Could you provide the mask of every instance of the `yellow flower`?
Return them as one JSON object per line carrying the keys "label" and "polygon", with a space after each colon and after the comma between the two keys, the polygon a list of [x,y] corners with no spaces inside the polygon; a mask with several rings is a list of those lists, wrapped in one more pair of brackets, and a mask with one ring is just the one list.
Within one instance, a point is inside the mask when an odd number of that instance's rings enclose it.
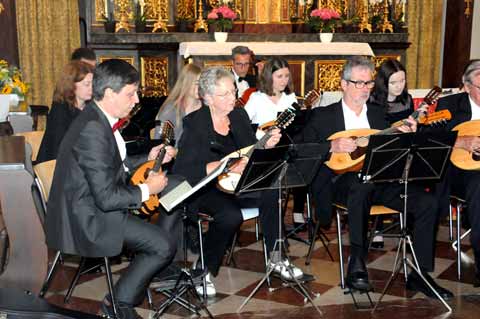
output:
{"label": "yellow flower", "polygon": [[7,85],[3,87],[1,94],[11,94],[12,90],[13,89],[9,86]]}

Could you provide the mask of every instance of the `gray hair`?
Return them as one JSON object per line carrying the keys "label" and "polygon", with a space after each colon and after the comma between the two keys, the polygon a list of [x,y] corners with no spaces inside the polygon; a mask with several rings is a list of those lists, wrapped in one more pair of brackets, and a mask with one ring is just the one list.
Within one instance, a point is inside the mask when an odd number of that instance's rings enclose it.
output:
{"label": "gray hair", "polygon": [[341,73],[341,79],[346,80],[350,80],[351,78],[352,69],[355,67],[358,67],[362,69],[369,69],[373,74],[374,70],[374,65],[372,61],[368,58],[364,56],[353,56],[347,60],[343,66]]}
{"label": "gray hair", "polygon": [[238,54],[239,55],[243,55],[247,54],[251,55],[251,51],[248,47],[244,46],[237,46],[232,49],[232,58],[234,58],[234,56]]}
{"label": "gray hair", "polygon": [[226,69],[222,67],[214,67],[204,70],[200,75],[199,80],[199,86],[198,90],[199,96],[203,99],[207,95],[214,95],[216,86],[221,79],[228,78],[234,81],[234,77],[232,73]]}
{"label": "gray hair", "polygon": [[469,83],[472,84],[472,80],[474,76],[478,75],[480,70],[480,59],[475,59],[470,61],[468,65],[465,67],[462,79],[463,84]]}

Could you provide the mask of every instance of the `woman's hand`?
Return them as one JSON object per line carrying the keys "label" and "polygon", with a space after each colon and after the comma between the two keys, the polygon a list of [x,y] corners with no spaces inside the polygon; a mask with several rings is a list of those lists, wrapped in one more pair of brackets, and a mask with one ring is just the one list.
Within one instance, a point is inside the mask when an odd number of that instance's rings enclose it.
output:
{"label": "woman's hand", "polygon": [[415,132],[416,132],[417,128],[417,121],[412,118],[414,117],[409,116],[405,121],[408,123],[403,125],[402,125],[397,128],[400,131],[404,133]]}
{"label": "woman's hand", "polygon": [[280,129],[276,128],[272,130],[268,133],[271,135],[269,139],[267,141],[265,145],[266,150],[267,149],[272,148],[279,142],[281,137],[281,133]]}

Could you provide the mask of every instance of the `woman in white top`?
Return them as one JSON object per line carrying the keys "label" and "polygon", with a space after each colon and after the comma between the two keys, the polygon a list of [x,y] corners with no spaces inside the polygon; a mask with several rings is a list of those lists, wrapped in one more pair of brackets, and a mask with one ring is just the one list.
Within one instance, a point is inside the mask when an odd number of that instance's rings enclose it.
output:
{"label": "woman in white top", "polygon": [[258,91],[253,93],[250,97],[245,107],[252,123],[261,125],[265,123],[276,119],[278,113],[283,111],[288,108],[293,108],[292,104],[298,102],[293,91],[293,86],[288,62],[284,59],[280,57],[274,57],[265,63],[263,71],[259,76],[258,87]]}

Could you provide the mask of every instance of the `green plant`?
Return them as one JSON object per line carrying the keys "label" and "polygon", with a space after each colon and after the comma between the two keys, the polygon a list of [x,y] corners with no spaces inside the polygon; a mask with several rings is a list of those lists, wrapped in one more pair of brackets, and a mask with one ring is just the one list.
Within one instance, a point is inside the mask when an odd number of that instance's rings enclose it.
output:
{"label": "green plant", "polygon": [[25,83],[22,79],[22,75],[20,71],[17,67],[8,65],[7,61],[3,60],[0,60],[0,94],[15,94],[22,98],[24,98],[29,89],[29,84]]}
{"label": "green plant", "polygon": [[146,24],[146,18],[145,14],[143,10],[143,7],[140,1],[136,3],[135,8],[135,14],[134,16],[135,24]]}

